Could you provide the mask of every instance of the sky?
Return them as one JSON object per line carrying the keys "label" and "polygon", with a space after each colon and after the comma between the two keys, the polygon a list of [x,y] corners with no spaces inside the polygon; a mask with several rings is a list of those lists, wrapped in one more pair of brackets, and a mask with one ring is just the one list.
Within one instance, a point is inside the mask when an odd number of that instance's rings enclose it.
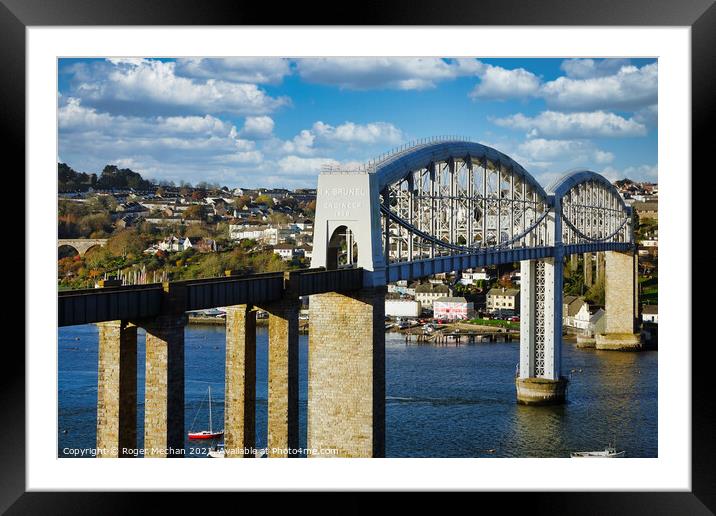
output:
{"label": "sky", "polygon": [[570,169],[586,168],[603,174],[610,179],[657,180],[657,61],[653,59],[559,59],[401,58],[293,58],[155,58],[60,59],[58,65],[58,160],[81,172],[98,173],[108,164],[131,169],[154,181],[205,182],[231,187],[314,188],[322,164],[351,166],[362,163],[411,140],[438,135],[461,135],[505,153],[523,166],[544,186]]}

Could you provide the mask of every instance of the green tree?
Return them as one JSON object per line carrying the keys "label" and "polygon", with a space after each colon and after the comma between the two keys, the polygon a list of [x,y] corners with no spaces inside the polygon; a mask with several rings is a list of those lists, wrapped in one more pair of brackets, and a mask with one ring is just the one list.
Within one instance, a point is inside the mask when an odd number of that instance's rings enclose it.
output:
{"label": "green tree", "polygon": [[193,220],[202,220],[205,218],[205,214],[204,207],[198,204],[193,204],[186,209],[184,213],[185,218]]}
{"label": "green tree", "polygon": [[261,194],[263,195],[259,195],[256,199],[256,203],[261,204],[263,204],[270,208],[274,206],[274,202],[272,198],[265,194]]}

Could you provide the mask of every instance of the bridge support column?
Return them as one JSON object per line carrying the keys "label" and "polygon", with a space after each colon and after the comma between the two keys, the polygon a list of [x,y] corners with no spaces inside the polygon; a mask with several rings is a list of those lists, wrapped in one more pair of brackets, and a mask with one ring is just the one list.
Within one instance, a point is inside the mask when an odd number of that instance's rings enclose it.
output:
{"label": "bridge support column", "polygon": [[310,301],[309,335],[308,402],[308,448],[317,449],[322,456],[335,457],[385,457],[385,340],[384,319],[385,287],[376,287],[349,294],[331,293],[312,295]]}
{"label": "bridge support column", "polygon": [[130,457],[134,455],[129,451],[137,448],[137,327],[125,321],[110,321],[97,324],[99,331],[98,365],[97,412],[97,457]]}
{"label": "bridge support column", "polygon": [[575,272],[578,268],[578,254],[573,254],[571,255],[570,256],[570,270]]}
{"label": "bridge support column", "polygon": [[255,447],[256,382],[256,312],[248,305],[227,306],[226,317],[226,359],[225,382],[225,409],[224,440],[225,457],[230,458],[246,457],[251,458],[255,456],[250,450]]}
{"label": "bridge support column", "polygon": [[587,287],[591,287],[593,283],[593,266],[592,253],[584,253],[583,256],[584,268],[583,266],[584,274],[584,285]]}
{"label": "bridge support column", "polygon": [[629,351],[641,349],[640,335],[636,332],[636,317],[638,302],[637,279],[637,258],[633,252],[624,253],[615,251],[606,251],[605,280],[605,333],[596,335],[596,349]]}
{"label": "bridge support column", "polygon": [[550,258],[540,260],[526,260],[521,262],[521,283],[520,356],[519,375],[516,379],[517,402],[521,404],[536,405],[559,404],[565,401],[567,381],[561,374],[562,314],[562,295],[563,273],[561,260]]}
{"label": "bridge support column", "polygon": [[298,409],[298,317],[300,308],[299,299],[289,298],[263,307],[269,312],[268,375],[268,457],[297,457],[290,451],[298,449],[299,420]]}
{"label": "bridge support column", "polygon": [[143,325],[146,330],[145,416],[144,431],[145,457],[182,457],[184,452],[184,327],[188,318],[184,313],[176,315],[161,315]]}
{"label": "bridge support column", "polygon": [[605,252],[597,252],[595,261],[596,265],[596,282],[603,284],[605,277]]}

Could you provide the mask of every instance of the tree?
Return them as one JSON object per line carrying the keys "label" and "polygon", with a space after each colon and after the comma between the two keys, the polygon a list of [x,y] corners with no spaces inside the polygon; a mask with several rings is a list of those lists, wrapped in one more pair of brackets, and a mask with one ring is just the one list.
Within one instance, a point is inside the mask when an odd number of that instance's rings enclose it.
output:
{"label": "tree", "polygon": [[198,204],[194,204],[185,209],[184,215],[186,219],[197,220],[203,220],[205,217],[204,207]]}
{"label": "tree", "polygon": [[261,194],[263,195],[259,195],[256,199],[256,203],[260,204],[264,204],[268,207],[273,207],[274,203],[273,199],[269,196],[265,194]]}
{"label": "tree", "polygon": [[146,240],[134,229],[126,229],[117,233],[110,238],[107,243],[107,249],[114,255],[124,258],[141,256],[142,252],[147,246]]}
{"label": "tree", "polygon": [[251,200],[249,196],[245,195],[236,198],[233,202],[234,207],[238,210],[242,210]]}

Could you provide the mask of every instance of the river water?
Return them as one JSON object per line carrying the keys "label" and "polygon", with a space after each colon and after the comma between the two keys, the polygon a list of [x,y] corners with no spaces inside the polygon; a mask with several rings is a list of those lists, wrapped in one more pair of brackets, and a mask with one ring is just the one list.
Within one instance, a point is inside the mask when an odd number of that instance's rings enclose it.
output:
{"label": "river water", "polygon": [[[628,457],[657,457],[657,351],[623,353],[578,349],[566,341],[563,346],[563,374],[569,377],[568,404],[555,407],[525,407],[515,403],[514,371],[519,359],[519,343],[486,343],[441,346],[406,344],[398,334],[386,334],[386,453],[388,457],[566,457],[574,450],[598,450],[611,443],[626,451]],[[60,327],[58,345],[58,457],[76,456],[77,450],[92,450],[96,439],[97,352],[97,326]],[[225,332],[223,326],[190,326],[186,330],[185,381],[186,431],[208,428],[207,387],[211,384],[214,426],[223,427],[223,412]],[[267,407],[267,330],[259,326],[257,333],[257,447],[266,447]],[[306,446],[307,352],[307,335],[300,335],[300,446]],[[143,447],[144,349],[144,332],[140,329],[138,335],[138,447]],[[205,449],[187,440],[186,456],[204,456]]]}

